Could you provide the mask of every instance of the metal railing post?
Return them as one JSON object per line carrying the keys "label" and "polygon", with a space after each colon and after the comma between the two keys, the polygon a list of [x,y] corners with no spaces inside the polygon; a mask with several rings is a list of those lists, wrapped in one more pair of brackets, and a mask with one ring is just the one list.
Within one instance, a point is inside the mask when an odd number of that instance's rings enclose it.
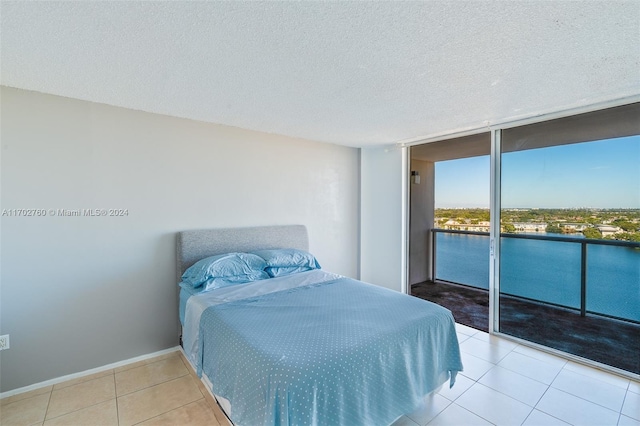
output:
{"label": "metal railing post", "polygon": [[582,317],[586,317],[586,302],[587,292],[586,294],[587,286],[587,242],[581,242],[581,293],[580,312]]}
{"label": "metal railing post", "polygon": [[431,231],[432,241],[432,254],[431,252],[432,257],[431,262],[432,260],[432,266],[431,270],[432,274],[431,279],[432,282],[435,282],[436,278],[436,232],[433,228]]}

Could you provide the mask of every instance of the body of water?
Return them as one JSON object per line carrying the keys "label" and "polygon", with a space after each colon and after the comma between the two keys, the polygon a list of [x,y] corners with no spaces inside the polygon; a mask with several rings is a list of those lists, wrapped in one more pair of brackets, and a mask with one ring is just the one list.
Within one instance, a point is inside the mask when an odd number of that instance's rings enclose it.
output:
{"label": "body of water", "polygon": [[[581,258],[581,244],[571,242],[501,238],[500,292],[580,309]],[[587,311],[640,321],[640,249],[590,244],[587,247]],[[436,244],[436,270],[438,279],[489,289],[489,236],[438,233]]]}

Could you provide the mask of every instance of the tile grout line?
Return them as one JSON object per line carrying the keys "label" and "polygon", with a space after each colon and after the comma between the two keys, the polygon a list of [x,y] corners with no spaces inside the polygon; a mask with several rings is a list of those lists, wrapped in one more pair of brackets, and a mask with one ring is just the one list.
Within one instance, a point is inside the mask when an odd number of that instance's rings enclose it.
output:
{"label": "tile grout line", "polygon": [[[186,406],[195,402],[202,400],[204,400],[204,395],[203,397],[198,399],[173,408],[170,410],[160,413],[148,418],[142,420],[138,422],[131,425],[132,426],[138,425],[145,422],[150,420],[164,415],[178,409]],[[125,425],[120,425],[120,421],[118,426],[123,426]],[[153,386],[149,386],[148,388],[143,388],[146,389],[151,387]]]}
{"label": "tile grout line", "polygon": [[[185,361],[182,357],[178,355],[177,359],[178,357],[187,371],[187,373],[152,385],[126,394],[120,396],[130,395],[136,392],[151,388],[152,387],[188,376],[193,381],[196,386],[196,388],[200,394],[200,398],[195,401],[188,402],[172,409],[148,418],[137,423],[135,423],[136,425],[147,421],[164,415],[178,409],[186,406],[200,400],[204,401],[213,413],[213,409],[200,389],[198,385],[198,381],[194,378],[189,370],[188,366],[184,365]],[[157,362],[164,360],[154,361]],[[118,424],[120,425],[118,419]]]}
{"label": "tile grout line", "polygon": [[[167,414],[171,412],[187,406],[188,405],[195,403],[199,401],[203,401],[209,406],[208,402],[206,400],[203,395],[203,397],[174,408],[168,411],[161,413],[140,421],[130,426],[135,426],[156,418],[160,417]],[[120,424],[119,424],[119,426],[125,426]],[[215,414],[214,417],[215,419]]]}
{"label": "tile grout line", "polygon": [[154,386],[166,383],[170,381],[184,377],[190,373],[186,372],[188,373],[184,374],[166,379],[162,381],[155,383],[149,385],[142,388],[136,389],[119,395],[116,387],[116,398],[121,398],[119,397],[127,396],[132,394]]}
{"label": "tile grout line", "polygon": [[620,380],[625,380],[627,383],[625,387],[619,386],[596,377],[586,374],[579,370],[574,370],[566,367],[572,361],[567,361],[563,367],[565,369],[569,372],[574,373],[592,380],[595,380],[604,384],[605,384],[623,389],[628,390],[633,380],[629,378],[602,370],[588,366],[577,363],[573,363],[581,367],[594,370],[596,373],[610,376]]}
{"label": "tile grout line", "polygon": [[[541,382],[541,381],[534,378],[533,377],[525,376],[519,372],[506,367],[501,365],[496,365],[498,366],[513,373],[515,373],[527,378],[528,378],[548,387],[552,386],[551,385],[550,383],[548,384],[544,382]],[[554,379],[551,381],[555,380],[555,376]]]}
{"label": "tile grout line", "polygon": [[46,421],[52,397],[53,389],[54,387],[52,386],[50,393],[49,391],[49,396],[47,404],[47,409],[46,407],[45,413],[42,424],[43,426]]}
{"label": "tile grout line", "polygon": [[[515,398],[511,395],[506,393],[501,390],[493,388],[489,386],[479,382],[479,379],[476,384],[478,384],[499,393],[527,406],[532,408],[532,410],[536,408],[537,405],[550,387],[550,385],[542,384],[548,387],[547,388],[533,406],[525,402],[519,400]],[[534,380],[511,370],[504,369],[518,375],[526,379]],[[541,383],[540,381],[536,383]],[[502,368],[504,367],[499,367]]]}
{"label": "tile grout line", "polygon": [[[140,424],[153,418],[161,416],[166,414],[177,409],[186,406],[196,401],[191,401],[163,412],[133,424],[132,426]],[[132,395],[134,393],[149,389],[156,386],[180,379],[187,375],[183,375],[178,377],[177,377],[158,383],[154,384],[138,390],[126,394],[122,396]],[[196,400],[205,399],[196,383],[195,384],[198,391],[202,397]],[[120,420],[118,417],[118,426],[125,426],[120,424]],[[118,403],[117,401],[120,397],[116,396],[116,404]],[[192,381],[194,381],[194,377],[190,377]]]}
{"label": "tile grout line", "polygon": [[[552,388],[552,385],[564,368],[565,362],[556,375],[553,379],[550,384],[542,383],[547,386],[547,388],[543,394],[540,397],[534,406],[534,409],[537,409],[537,407],[540,402],[548,391],[548,390]],[[523,354],[521,354],[525,356],[527,355]],[[552,414],[546,413],[547,414],[551,415]],[[551,416],[554,417],[555,419],[555,416]],[[531,358],[534,359],[536,358]],[[537,360],[540,361],[542,360]],[[531,379],[534,380],[536,379]],[[543,382],[538,382],[541,383]]]}
{"label": "tile grout line", "polygon": [[[52,385],[52,391],[60,391],[67,388],[99,379],[106,377],[111,374],[114,374],[114,370],[112,369],[110,370],[105,370],[105,371],[69,380]],[[65,384],[72,382],[76,382],[72,384]],[[91,377],[90,379],[87,377]],[[98,376],[94,377],[91,376]]]}
{"label": "tile grout line", "polygon": [[[520,352],[515,352],[518,353],[518,354],[534,360],[540,362],[541,362],[550,366],[553,366],[553,364],[544,360],[539,359],[529,355],[529,354],[524,353]],[[567,364],[568,361],[567,361],[560,358],[558,359],[563,362],[562,366],[560,370],[564,369]],[[557,378],[557,375],[559,372],[556,375]],[[555,381],[555,376],[554,379]]]}
{"label": "tile grout line", "polygon": [[459,404],[455,404],[460,408],[482,419],[490,424],[495,426],[497,424],[487,419],[479,414],[467,409],[468,408],[466,408]]}
{"label": "tile grout line", "polygon": [[539,399],[534,407],[534,410],[537,410],[545,414],[557,419],[566,423],[568,423],[563,420],[558,418],[555,416],[539,408],[538,407],[538,406],[551,387],[551,385],[547,385],[547,388],[543,393]]}
{"label": "tile grout line", "polygon": [[[48,419],[45,418],[45,422],[51,420],[57,419],[73,413],[76,413],[83,410],[93,407],[97,405],[105,403],[112,400],[117,399],[115,398],[110,398],[105,400],[104,400],[94,403],[91,404],[78,409],[73,410],[56,416]],[[47,406],[47,410],[48,412],[48,408]]]}
{"label": "tile grout line", "polygon": [[180,379],[186,376],[187,375],[180,375],[182,376],[177,376],[166,380],[161,382],[155,383],[151,385],[136,390],[122,395],[116,395],[116,398],[119,398],[132,395],[132,394],[145,390],[176,380]]}
{"label": "tile grout line", "polygon": [[[121,374],[136,369],[146,367],[165,361],[169,360],[174,357],[179,357],[179,355],[167,354],[168,355],[160,359],[154,361],[150,361],[154,358],[148,360],[138,361],[142,363],[134,367],[131,366],[138,363],[135,363],[119,367],[120,368],[125,368],[119,371],[115,371],[118,369],[113,369],[113,375]],[[178,351],[175,352],[178,353]]]}
{"label": "tile grout line", "polygon": [[628,388],[623,399],[622,405],[619,412],[618,420],[617,424],[619,424],[622,417],[622,412],[624,408],[624,405],[626,401],[629,392],[630,392]]}
{"label": "tile grout line", "polygon": [[[492,390],[502,395],[503,395],[516,402],[524,405],[530,408],[532,408],[531,409],[527,417],[535,410],[535,406],[532,406],[517,399],[510,395],[503,392],[499,390],[494,389],[477,381],[476,384],[477,384],[486,388],[490,390]],[[473,414],[480,415],[476,413],[475,413]]]}
{"label": "tile grout line", "polygon": [[533,413],[535,410],[535,408],[533,408],[530,412],[525,418],[521,424],[522,425],[524,425],[529,418]]}
{"label": "tile grout line", "polygon": [[[133,369],[142,367],[146,366],[170,359],[178,355],[180,351],[177,349],[158,356],[157,357],[145,359],[128,364],[122,365],[113,369],[114,374],[119,374]],[[160,359],[154,359],[158,357]]]}
{"label": "tile grout line", "polygon": [[[622,410],[624,406],[624,402],[626,398],[628,391],[626,391],[622,401],[622,405],[621,405],[619,410],[616,410],[608,407],[596,402],[588,400],[580,396],[556,387],[555,387],[551,384],[549,387],[566,394],[582,400],[608,410],[615,412],[622,413]],[[602,383],[607,384],[606,382],[602,382]],[[588,375],[583,377],[588,377],[589,379]],[[612,385],[610,386],[614,386],[616,385]]]}
{"label": "tile grout line", "polygon": [[[48,413],[50,403],[54,390],[51,391],[49,403],[47,407],[47,411],[45,415],[45,419],[43,423],[47,421],[59,418],[70,414],[78,412],[83,410],[115,399],[117,404],[117,396],[115,386],[115,375],[113,375],[114,385],[114,398],[110,398],[105,400],[90,404],[81,408],[76,409],[54,417],[47,419],[46,416]],[[100,377],[75,384],[70,386],[66,386],[57,390],[59,391],[70,387],[87,383],[91,381],[96,380],[103,379],[109,375],[105,375]]]}
{"label": "tile grout line", "polygon": [[114,388],[115,392],[115,398],[116,414],[116,418],[118,426],[120,426],[119,406],[118,402],[117,387],[115,376],[115,368],[113,371]]}
{"label": "tile grout line", "polygon": [[[530,414],[530,415],[536,410],[562,422],[565,423],[569,424],[568,421],[561,419],[549,413],[538,408],[534,407],[534,408]],[[539,398],[542,399],[542,398],[543,397]],[[545,393],[546,395],[546,390]],[[544,397],[544,394],[543,395]],[[525,420],[526,422],[526,419]]]}
{"label": "tile grout line", "polygon": [[[622,408],[624,405],[624,401],[623,399],[623,404],[620,410],[618,411],[612,409],[608,407],[606,407],[598,403],[594,402],[573,394],[569,392],[556,388],[550,385],[549,384],[549,388],[553,388],[556,391],[561,392],[565,394],[581,400],[590,404],[596,405],[597,407],[616,413],[620,415],[622,414]],[[625,394],[625,398],[626,400],[626,396]]]}

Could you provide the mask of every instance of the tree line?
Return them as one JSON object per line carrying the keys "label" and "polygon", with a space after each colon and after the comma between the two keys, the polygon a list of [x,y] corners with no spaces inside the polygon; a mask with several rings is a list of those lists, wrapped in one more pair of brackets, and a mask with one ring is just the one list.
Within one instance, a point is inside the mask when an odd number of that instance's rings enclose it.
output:
{"label": "tree line", "polygon": [[[502,209],[501,214],[501,225],[503,232],[512,233],[517,232],[514,223],[546,223],[546,233],[567,233],[572,231],[562,225],[565,223],[582,224],[586,227],[581,233],[587,238],[596,239],[613,239],[640,242],[640,209],[592,209],[588,208],[574,209]],[[449,220],[454,220],[460,223],[475,224],[482,221],[486,222],[490,220],[490,209],[476,208],[455,209],[449,208],[439,208],[434,211],[439,227]],[[602,232],[595,226],[604,224],[621,228],[623,232],[603,237]]]}

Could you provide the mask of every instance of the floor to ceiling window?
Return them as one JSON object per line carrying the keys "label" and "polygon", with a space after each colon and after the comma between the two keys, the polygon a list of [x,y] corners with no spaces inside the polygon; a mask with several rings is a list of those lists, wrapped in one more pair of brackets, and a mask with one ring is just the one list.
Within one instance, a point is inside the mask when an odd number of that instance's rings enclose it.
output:
{"label": "floor to ceiling window", "polygon": [[[486,133],[433,142],[411,147],[409,268],[413,294],[450,307],[458,322],[524,340],[636,375],[640,374],[640,102],[526,125],[499,126]],[[489,160],[492,177],[490,211],[480,206],[471,190],[479,181],[472,176],[477,163]],[[416,184],[416,175],[420,175],[420,185]]]}
{"label": "floor to ceiling window", "polygon": [[499,332],[530,341],[640,375],[640,134],[637,129],[637,107],[628,106],[502,130],[501,136],[501,163],[500,211],[501,223],[499,285]]}

